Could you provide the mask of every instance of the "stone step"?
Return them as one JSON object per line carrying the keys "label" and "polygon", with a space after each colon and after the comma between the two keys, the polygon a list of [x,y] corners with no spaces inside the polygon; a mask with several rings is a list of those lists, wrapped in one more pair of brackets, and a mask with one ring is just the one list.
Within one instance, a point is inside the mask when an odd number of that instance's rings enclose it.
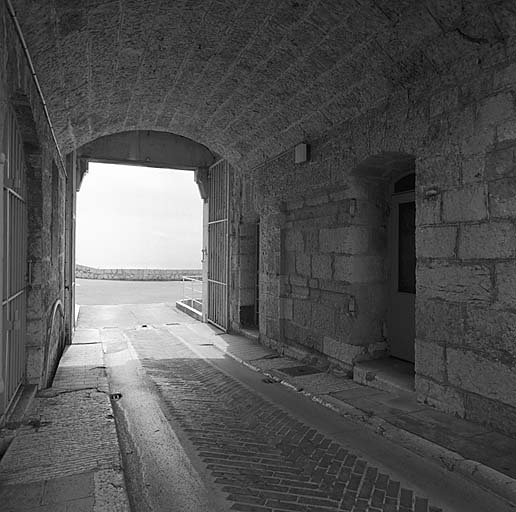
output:
{"label": "stone step", "polygon": [[356,363],[353,370],[353,380],[361,384],[381,390],[395,393],[401,391],[410,392],[414,392],[414,364],[394,358],[390,357],[371,361],[367,361]]}

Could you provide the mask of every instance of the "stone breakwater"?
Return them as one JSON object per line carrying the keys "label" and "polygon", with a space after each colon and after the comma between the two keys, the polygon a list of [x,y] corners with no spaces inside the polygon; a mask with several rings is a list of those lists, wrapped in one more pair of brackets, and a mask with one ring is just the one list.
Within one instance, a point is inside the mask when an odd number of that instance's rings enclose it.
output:
{"label": "stone breakwater", "polygon": [[81,278],[103,280],[119,280],[142,281],[181,281],[183,276],[190,276],[200,278],[202,277],[202,270],[198,269],[102,269],[90,267],[82,265],[76,265],[76,278]]}

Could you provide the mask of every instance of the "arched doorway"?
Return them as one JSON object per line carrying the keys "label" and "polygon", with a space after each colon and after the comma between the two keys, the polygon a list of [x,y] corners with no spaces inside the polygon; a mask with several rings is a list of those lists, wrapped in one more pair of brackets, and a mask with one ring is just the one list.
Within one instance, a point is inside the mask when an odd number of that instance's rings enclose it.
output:
{"label": "arched doorway", "polygon": [[[230,212],[229,197],[231,170],[229,163],[223,159],[219,159],[206,147],[194,141],[168,132],[148,131],[127,131],[101,137],[79,148],[78,156],[81,161],[138,165],[150,167],[177,168],[188,170],[195,170],[197,183],[202,197],[206,204],[204,211],[205,237],[203,245],[203,260],[205,283],[203,294],[204,319],[225,331],[229,329],[229,218]],[[82,176],[77,181],[81,182]]]}
{"label": "arched doorway", "polygon": [[[375,232],[378,239],[377,254],[384,261],[383,298],[383,306],[377,310],[383,326],[383,339],[386,343],[386,355],[391,356],[384,360],[385,365],[402,367],[413,376],[415,334],[416,264],[415,229],[416,221],[415,182],[416,172],[414,156],[406,153],[382,152],[365,158],[353,171],[353,175],[358,177],[362,186],[368,191],[368,195],[377,205],[381,205],[382,215],[368,217],[367,223]],[[382,243],[383,237],[381,233],[385,234],[386,243]],[[411,363],[405,365],[396,359]]]}

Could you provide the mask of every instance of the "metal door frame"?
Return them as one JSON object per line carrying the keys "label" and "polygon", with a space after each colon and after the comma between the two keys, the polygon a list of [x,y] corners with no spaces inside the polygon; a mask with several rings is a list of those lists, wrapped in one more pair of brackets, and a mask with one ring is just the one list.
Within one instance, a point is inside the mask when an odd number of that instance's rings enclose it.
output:
{"label": "metal door frame", "polygon": [[[208,230],[208,290],[207,321],[226,332],[229,328],[229,241],[230,189],[231,169],[228,162],[224,160],[220,160],[209,167]],[[221,255],[217,249],[223,249]]]}
{"label": "metal door frame", "polygon": [[65,308],[66,333],[67,343],[71,343],[75,327],[75,288],[76,230],[76,208],[77,186],[77,158],[75,149],[71,154],[67,156],[67,163],[69,171],[66,179],[65,220]]}

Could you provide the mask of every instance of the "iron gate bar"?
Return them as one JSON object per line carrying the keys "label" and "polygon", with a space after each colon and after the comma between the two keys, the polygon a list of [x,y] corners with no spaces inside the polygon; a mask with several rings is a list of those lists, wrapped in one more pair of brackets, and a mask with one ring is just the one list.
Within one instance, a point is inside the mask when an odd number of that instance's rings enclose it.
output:
{"label": "iron gate bar", "polygon": [[0,363],[2,367],[1,375],[4,380],[4,390],[0,394],[0,416],[4,415],[13,402],[23,382],[25,374],[25,336],[26,318],[27,208],[25,199],[26,185],[26,175],[22,142],[13,110],[8,109],[3,144],[5,159],[2,175],[2,226],[2,236],[4,243],[2,273],[2,322],[0,348]]}
{"label": "iron gate bar", "polygon": [[212,282],[212,283],[224,286],[226,286],[226,283],[224,282],[222,282],[212,279],[209,281]]}
{"label": "iron gate bar", "polygon": [[25,200],[21,195],[17,193],[15,189],[8,185],[6,186],[4,181],[4,188],[9,191],[10,195],[15,197],[19,199],[20,201],[25,202]]}
{"label": "iron gate bar", "polygon": [[25,290],[20,290],[20,291],[10,297],[9,298],[9,299],[3,301],[2,304],[3,306],[7,304],[18,297],[19,296],[25,293]]}
{"label": "iron gate bar", "polygon": [[208,299],[207,320],[211,323],[224,331],[228,330],[229,322],[229,207],[230,167],[226,161],[221,160],[209,168],[208,230]]}

